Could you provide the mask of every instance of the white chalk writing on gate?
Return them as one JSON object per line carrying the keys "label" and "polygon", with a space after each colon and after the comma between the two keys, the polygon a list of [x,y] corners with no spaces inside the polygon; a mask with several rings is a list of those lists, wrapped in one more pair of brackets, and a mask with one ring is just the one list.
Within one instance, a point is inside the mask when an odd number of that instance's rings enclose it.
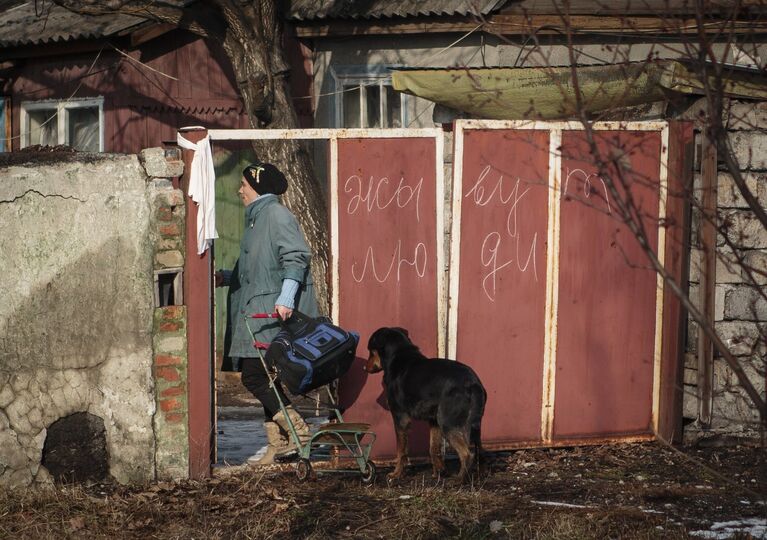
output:
{"label": "white chalk writing on gate", "polygon": [[601,182],[605,200],[607,207],[607,213],[611,215],[611,208],[607,185],[604,179],[595,173],[588,173],[582,169],[576,169],[570,170],[569,167],[566,171],[565,180],[562,187],[562,196],[568,196],[569,182],[572,177],[581,178],[583,182],[583,190],[585,199],[589,199],[593,193],[600,193],[591,187],[592,179],[596,179]]}
{"label": "white chalk writing on gate", "polygon": [[[505,236],[498,231],[490,231],[483,240],[480,252],[482,266],[487,270],[482,279],[483,290],[487,298],[491,301],[495,300],[497,289],[497,275],[499,271],[515,262],[519,272],[526,273],[532,261],[533,277],[537,283],[538,277],[536,255],[538,232],[533,234],[526,260],[523,265],[520,255],[521,245],[523,241],[518,226],[518,215],[522,200],[532,188],[521,190],[522,180],[517,178],[512,189],[508,194],[504,194],[504,178],[502,174],[494,185],[488,186],[487,178],[491,170],[491,166],[487,165],[480,173],[475,183],[466,193],[465,197],[470,198],[476,206],[482,207],[486,206],[496,198],[503,205],[510,205],[506,218]],[[499,256],[504,238],[512,239],[513,244],[514,257],[500,263]]]}
{"label": "white chalk writing on gate", "polygon": [[385,273],[379,274],[375,261],[375,251],[373,246],[368,246],[361,272],[358,276],[355,269],[357,263],[352,264],[351,270],[353,279],[358,283],[363,282],[369,271],[373,279],[379,283],[383,283],[387,281],[396,267],[396,281],[399,282],[401,278],[402,266],[414,268],[416,275],[420,278],[424,277],[426,271],[427,259],[427,249],[425,243],[418,243],[413,250],[412,260],[402,253],[402,240],[398,240]]}
{"label": "white chalk writing on gate", "polygon": [[401,177],[392,194],[388,197],[388,191],[392,186],[388,177],[383,177],[377,180],[372,175],[367,182],[367,186],[359,175],[352,175],[344,182],[344,193],[353,193],[347,206],[347,214],[355,214],[363,203],[369,213],[374,209],[382,210],[388,207],[393,203],[399,208],[403,208],[414,201],[416,208],[416,220],[420,223],[420,199],[423,183],[423,176],[414,186],[410,185]]}

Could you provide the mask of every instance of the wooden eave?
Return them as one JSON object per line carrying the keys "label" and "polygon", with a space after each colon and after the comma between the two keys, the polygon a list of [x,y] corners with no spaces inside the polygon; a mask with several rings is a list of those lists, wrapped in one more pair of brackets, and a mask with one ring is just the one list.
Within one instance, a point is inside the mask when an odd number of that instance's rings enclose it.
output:
{"label": "wooden eave", "polygon": [[[556,15],[520,15],[503,14],[490,16],[483,29],[492,33],[506,35],[561,35],[570,32],[574,34],[592,34],[651,35],[680,35],[699,34],[698,23],[694,17],[661,17],[650,15],[624,16],[600,15],[574,15],[567,17]],[[767,31],[767,18],[758,20],[710,20],[705,23],[706,34],[718,34],[731,35],[735,33],[744,33],[753,34]]]}
{"label": "wooden eave", "polygon": [[24,59],[46,57],[52,57],[98,51],[107,46],[109,42],[116,43],[120,43],[114,39],[101,38],[99,39],[85,39],[51,43],[22,45],[20,46],[0,49],[0,60]]}
{"label": "wooden eave", "polygon": [[[565,18],[559,15],[543,14],[532,15],[512,14],[497,14],[485,18],[467,17],[421,17],[404,19],[340,20],[317,22],[293,21],[297,37],[304,38],[339,37],[397,34],[465,33],[474,30],[480,30],[487,33],[507,36],[522,35],[561,35],[570,32],[574,34],[616,34],[633,36],[645,34],[650,35],[685,35],[699,33],[695,17],[662,17],[651,15],[619,16],[613,15],[575,15]],[[767,17],[758,19],[724,20],[711,20],[706,23],[705,30],[707,34],[744,34],[767,33]]]}
{"label": "wooden eave", "polygon": [[111,47],[110,45],[131,50],[149,41],[177,28],[175,25],[149,22],[128,31],[115,35],[96,38],[86,38],[38,44],[27,44],[4,48],[0,48],[0,61],[5,60],[58,56],[92,52]]}
{"label": "wooden eave", "polygon": [[[694,17],[698,8],[698,3],[690,0],[622,0],[599,1],[589,0],[568,0],[566,11],[563,4],[562,0],[517,0],[506,5],[495,13],[503,14],[552,15],[567,11],[570,15],[613,16],[655,16],[668,17],[673,16]],[[736,8],[742,13],[748,11],[752,13],[759,12],[765,12],[767,6],[763,0],[703,0],[703,8],[707,16],[718,13],[723,14],[729,13]]]}
{"label": "wooden eave", "polygon": [[292,21],[298,38],[304,38],[399,34],[417,34],[441,32],[466,32],[476,27],[482,21],[469,17],[415,17],[399,19],[374,19],[360,20],[356,19],[338,20],[324,20],[320,22],[300,21]]}

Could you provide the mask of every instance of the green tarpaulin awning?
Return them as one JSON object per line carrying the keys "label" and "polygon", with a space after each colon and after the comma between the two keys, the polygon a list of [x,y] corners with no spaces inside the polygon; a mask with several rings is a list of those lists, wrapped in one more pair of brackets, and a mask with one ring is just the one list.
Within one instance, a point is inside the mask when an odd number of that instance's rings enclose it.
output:
{"label": "green tarpaulin awning", "polygon": [[[393,88],[481,118],[498,119],[560,119],[574,116],[578,109],[572,67],[530,67],[526,68],[456,68],[434,69],[401,69],[392,71]],[[583,108],[588,114],[643,104],[666,99],[670,93],[683,94],[702,94],[703,84],[693,71],[681,61],[665,61],[589,66],[578,66],[575,70]],[[767,99],[767,78],[755,70],[733,68],[726,70],[724,86],[726,97],[756,99]]]}

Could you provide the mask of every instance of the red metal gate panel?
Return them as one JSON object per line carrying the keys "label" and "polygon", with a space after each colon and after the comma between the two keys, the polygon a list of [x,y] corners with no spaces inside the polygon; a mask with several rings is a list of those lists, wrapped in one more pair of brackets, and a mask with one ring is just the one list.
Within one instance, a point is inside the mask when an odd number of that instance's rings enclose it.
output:
{"label": "red metal gate panel", "polygon": [[[677,414],[674,389],[679,379],[679,301],[668,295],[633,235],[618,217],[617,204],[599,175],[581,123],[464,120],[456,122],[448,341],[449,354],[473,366],[489,391],[483,427],[483,442],[490,447],[584,443],[607,439],[636,440],[672,433]],[[682,179],[685,150],[689,151],[690,125],[641,122],[593,124],[598,151],[612,159],[618,154],[629,174],[634,205],[639,208],[649,245],[672,276],[681,276],[684,203],[674,195],[682,192],[679,179],[668,180],[668,170]]]}
{"label": "red metal gate panel", "polygon": [[451,289],[451,309],[455,310],[451,331],[456,337],[455,357],[473,367],[486,387],[488,398],[482,429],[483,439],[488,447],[540,440],[545,334],[547,220],[549,164],[549,132],[536,130],[468,130],[463,132],[461,156],[457,160],[454,190],[461,190],[460,206],[454,209],[454,223],[460,223],[460,235],[454,236],[451,271],[459,273],[458,288]]}
{"label": "red metal gate panel", "polygon": [[[380,459],[396,455],[396,444],[390,413],[386,408],[381,374],[369,375],[361,369],[367,356],[366,344],[371,333],[381,326],[400,326],[408,329],[411,337],[427,356],[436,356],[438,352],[438,292],[440,249],[437,232],[437,195],[438,191],[437,138],[390,138],[337,139],[337,156],[333,156],[331,140],[331,162],[337,163],[337,186],[333,197],[338,199],[331,213],[337,217],[337,245],[333,252],[338,254],[334,266],[337,270],[335,315],[340,324],[361,334],[357,360],[340,384],[341,403],[348,408],[344,414],[345,420],[370,423],[377,436],[373,454]],[[427,448],[428,433],[422,426],[411,437],[411,447],[415,453]]]}
{"label": "red metal gate panel", "polygon": [[[620,212],[595,166],[583,131],[563,131],[562,151],[559,253],[559,290],[553,438],[580,438],[618,434],[651,433],[656,321],[656,276],[638,242],[619,218]],[[609,131],[595,133],[600,154],[608,157],[618,151],[630,162],[627,173],[635,203],[642,209],[649,242],[653,250],[657,251],[661,136],[660,131],[630,132]],[[618,178],[613,169],[610,176]]]}

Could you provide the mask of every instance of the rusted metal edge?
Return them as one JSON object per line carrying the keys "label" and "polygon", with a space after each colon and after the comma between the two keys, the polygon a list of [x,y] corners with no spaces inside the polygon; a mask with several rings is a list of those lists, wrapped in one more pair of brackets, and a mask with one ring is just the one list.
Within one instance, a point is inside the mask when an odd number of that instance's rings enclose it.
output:
{"label": "rusted metal edge", "polygon": [[543,448],[556,447],[579,446],[589,446],[606,444],[648,442],[656,439],[654,434],[646,433],[648,434],[634,434],[580,438],[556,438],[549,441],[530,441],[508,442],[483,442],[483,449],[494,451],[512,450],[528,448]]}

